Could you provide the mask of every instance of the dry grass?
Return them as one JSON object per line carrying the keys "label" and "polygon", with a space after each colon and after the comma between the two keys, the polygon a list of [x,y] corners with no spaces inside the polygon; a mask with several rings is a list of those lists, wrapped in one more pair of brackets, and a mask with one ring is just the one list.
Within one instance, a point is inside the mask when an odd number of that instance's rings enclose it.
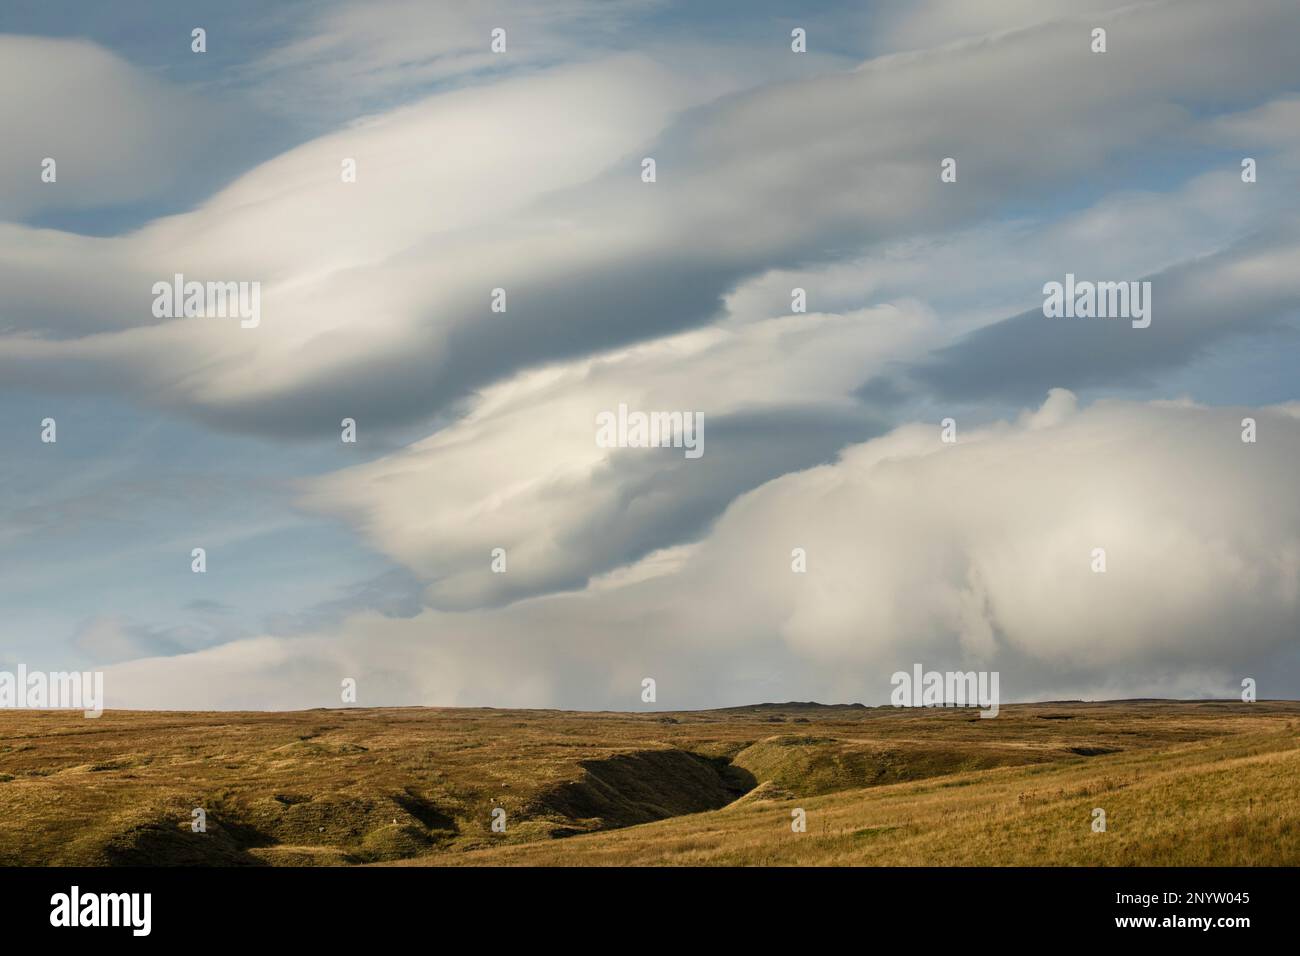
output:
{"label": "dry grass", "polygon": [[[513,865],[867,864],[1274,865],[1300,863],[1300,703],[1122,703],[1006,706],[996,720],[980,720],[974,711],[778,705],[677,714],[582,714],[546,711],[356,709],[266,714],[108,712],[98,720],[47,712],[0,712],[0,864],[113,864],[125,863],[331,865],[366,863]],[[209,832],[194,835],[189,826],[193,807],[206,808]],[[807,811],[807,833],[792,833],[789,814],[797,806]],[[507,810],[507,833],[490,832],[492,809]],[[1092,808],[1106,809],[1107,833],[1091,832]]]}

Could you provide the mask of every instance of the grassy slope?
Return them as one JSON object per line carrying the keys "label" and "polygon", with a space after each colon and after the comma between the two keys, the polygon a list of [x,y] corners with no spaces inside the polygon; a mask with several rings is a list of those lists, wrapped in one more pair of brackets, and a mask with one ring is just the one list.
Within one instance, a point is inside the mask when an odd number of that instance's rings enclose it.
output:
{"label": "grassy slope", "polygon": [[[1033,766],[969,772],[937,779],[801,798],[747,800],[727,809],[551,843],[494,848],[453,857],[431,857],[405,862],[413,864],[542,865],[1294,865],[1300,862],[1300,753],[1293,730],[1283,733],[1259,733],[1141,753],[1081,759],[1058,766]],[[792,833],[790,811],[797,806],[806,810],[807,832]],[[1107,832],[1095,834],[1090,826],[1095,806],[1107,812]]]}
{"label": "grassy slope", "polygon": [[[1133,703],[1010,706],[995,720],[981,720],[971,711],[781,705],[679,714],[581,714],[541,711],[407,709],[315,711],[274,714],[159,714],[111,712],[96,720],[55,713],[0,712],[0,863],[172,863],[681,864],[1007,864],[1300,863],[1300,704]],[[208,811],[208,833],[190,833],[190,810],[199,805]],[[493,807],[505,807],[509,825],[504,836],[488,830]],[[1091,809],[1100,806],[1108,813],[1108,833],[1091,832]],[[790,832],[790,810],[807,810],[808,832]]]}

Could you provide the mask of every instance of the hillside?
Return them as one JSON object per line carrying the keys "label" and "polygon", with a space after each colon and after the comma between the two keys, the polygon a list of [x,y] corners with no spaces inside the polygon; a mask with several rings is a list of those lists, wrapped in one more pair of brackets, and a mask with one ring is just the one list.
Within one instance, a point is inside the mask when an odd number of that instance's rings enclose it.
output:
{"label": "hillside", "polygon": [[[963,709],[913,710],[791,703],[699,712],[627,714],[420,708],[323,710],[287,713],[106,713],[96,721],[54,712],[0,712],[0,863],[114,865],[143,863],[264,865],[415,864],[1300,864],[1300,703],[1131,702],[1010,705],[993,721]],[[1097,806],[1107,811],[1107,832],[1093,834],[1090,815]],[[795,807],[807,814],[807,833],[790,831]],[[206,812],[207,832],[191,832],[193,809]],[[505,833],[490,830],[495,808],[505,810]]]}

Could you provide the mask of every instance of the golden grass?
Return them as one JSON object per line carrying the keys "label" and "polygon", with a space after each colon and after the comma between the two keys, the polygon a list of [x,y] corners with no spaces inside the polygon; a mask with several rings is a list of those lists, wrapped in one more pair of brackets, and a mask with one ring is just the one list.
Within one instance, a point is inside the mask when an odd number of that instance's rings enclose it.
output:
{"label": "golden grass", "polygon": [[[1300,703],[1122,702],[1006,706],[996,720],[980,720],[974,711],[780,705],[694,713],[618,714],[411,708],[227,714],[109,712],[97,720],[49,712],[0,712],[0,864],[178,863],[312,865],[396,862],[406,865],[1293,865],[1300,861]],[[208,812],[208,833],[194,835],[188,826],[195,806]],[[490,832],[492,809],[507,810],[507,833]],[[807,833],[791,832],[791,809],[806,810]],[[1107,832],[1091,831],[1093,807],[1106,810]]]}
{"label": "golden grass", "polygon": [[[523,865],[1123,865],[1293,865],[1300,861],[1300,755],[1294,729],[1281,733],[1252,735],[1047,768],[1011,768],[965,773],[930,781],[775,801],[758,801],[734,810],[695,815],[553,843],[498,847],[449,858],[429,857],[406,862],[416,864]],[[791,809],[805,809],[807,832],[791,832]],[[1106,810],[1107,831],[1092,832],[1092,809]]]}

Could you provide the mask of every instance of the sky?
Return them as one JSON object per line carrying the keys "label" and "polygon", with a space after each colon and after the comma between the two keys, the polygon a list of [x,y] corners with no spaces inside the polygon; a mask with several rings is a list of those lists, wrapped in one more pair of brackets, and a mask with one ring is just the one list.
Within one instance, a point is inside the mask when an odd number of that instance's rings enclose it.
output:
{"label": "sky", "polygon": [[[357,704],[646,710],[717,707],[776,700],[887,703],[897,670],[997,670],[1003,700],[1237,697],[1249,677],[1263,699],[1300,696],[1300,15],[1293,1],[937,0],[803,3],[616,0],[115,3],[17,2],[0,16],[0,504],[0,669],[103,670],[108,707],[276,709],[340,706],[349,681]],[[1121,317],[1048,317],[1045,285],[1081,281],[1149,283],[1150,326]],[[596,422],[622,407],[700,417],[701,452],[602,443]],[[258,286],[256,325],[213,305],[159,312],[155,287],[175,277]]]}

